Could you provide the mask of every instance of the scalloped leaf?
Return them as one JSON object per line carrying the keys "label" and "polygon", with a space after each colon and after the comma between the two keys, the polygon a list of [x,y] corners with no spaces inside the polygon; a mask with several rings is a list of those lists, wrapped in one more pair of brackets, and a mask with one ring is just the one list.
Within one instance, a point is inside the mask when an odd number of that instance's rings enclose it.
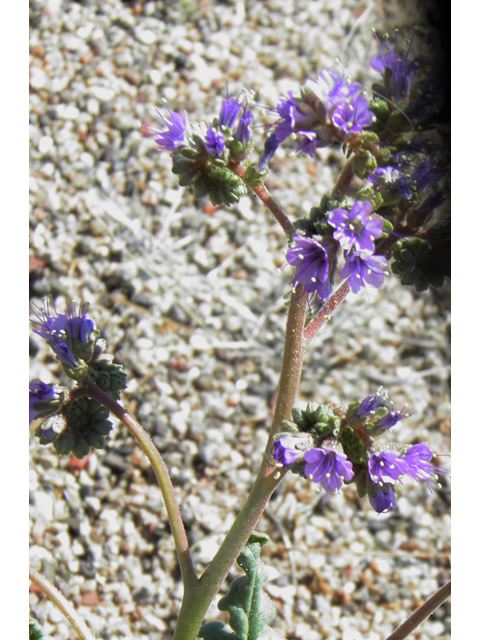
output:
{"label": "scalloped leaf", "polygon": [[228,611],[230,615],[229,623],[235,633],[238,640],[271,640],[281,638],[276,632],[268,627],[267,623],[275,617],[276,613],[275,606],[269,597],[262,589],[263,583],[268,579],[268,575],[260,557],[262,547],[270,540],[265,534],[253,532],[237,560],[237,564],[245,571],[246,575],[238,578],[231,584],[229,593],[219,601],[218,608],[222,611]]}

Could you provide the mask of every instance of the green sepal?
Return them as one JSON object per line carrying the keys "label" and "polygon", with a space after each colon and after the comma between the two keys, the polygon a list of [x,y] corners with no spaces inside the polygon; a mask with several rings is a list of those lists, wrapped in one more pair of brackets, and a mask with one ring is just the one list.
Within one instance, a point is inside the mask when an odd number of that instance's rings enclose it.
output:
{"label": "green sepal", "polygon": [[410,131],[414,130],[414,126],[410,119],[400,110],[395,110],[397,111],[392,112],[389,119],[388,127],[390,132],[395,133],[401,133]]}
{"label": "green sepal", "polygon": [[221,640],[228,638],[242,640],[266,640],[270,638],[282,638],[266,624],[276,616],[276,610],[274,604],[262,588],[263,583],[268,579],[268,575],[260,558],[261,549],[270,539],[264,534],[253,532],[237,560],[238,565],[245,571],[246,575],[238,578],[231,584],[229,592],[218,602],[218,608],[222,611],[228,611],[230,615],[229,623],[236,635],[232,636],[220,636]]}
{"label": "green sepal", "polygon": [[72,447],[72,452],[76,458],[80,459],[87,455],[90,451],[90,446],[86,437],[80,434],[75,434],[75,439],[74,444]]}
{"label": "green sepal", "polygon": [[111,363],[107,360],[99,360],[93,365],[89,367],[88,374],[91,380],[106,393],[116,400],[120,399],[120,392],[126,388],[127,384],[127,377],[121,365]]}
{"label": "green sepal", "polygon": [[[375,132],[379,133],[384,131],[387,127],[390,114],[390,107],[387,101],[379,97],[378,97],[369,102],[369,108],[375,115],[376,120],[370,125],[370,129]],[[380,85],[376,85],[377,87]]]}
{"label": "green sepal", "polygon": [[244,147],[240,141],[234,139],[229,143],[227,143],[227,147],[230,152],[230,161],[238,162],[246,158],[249,153],[251,149],[251,143],[247,143]]}
{"label": "green sepal", "polygon": [[366,454],[365,444],[363,440],[351,426],[345,426],[342,430],[338,437],[338,438],[341,443],[345,453],[350,461],[357,464],[365,460],[365,452]]}
{"label": "green sepal", "polygon": [[315,436],[322,437],[332,434],[339,429],[341,423],[341,419],[334,411],[333,407],[329,405],[319,405],[315,403],[308,403],[305,410],[300,410],[295,407],[292,411],[292,420],[298,427],[302,431],[310,433]]}
{"label": "green sepal", "polygon": [[443,233],[440,229],[438,234],[432,233],[429,240],[433,240],[432,244],[428,241],[417,237],[400,240],[392,249],[391,254],[394,260],[391,266],[392,272],[396,274],[403,285],[414,285],[417,291],[424,291],[430,286],[437,287],[442,286],[445,278],[450,275],[450,244],[448,232]]}
{"label": "green sepal", "polygon": [[73,432],[67,427],[56,439],[53,443],[55,449],[58,455],[66,455],[71,452],[75,442],[75,436]]}
{"label": "green sepal", "polygon": [[375,157],[368,151],[364,149],[358,149],[355,153],[353,164],[353,170],[356,175],[360,178],[366,180],[377,168],[377,163]]}
{"label": "green sepal", "polygon": [[196,177],[193,184],[195,197],[205,197],[207,194],[213,205],[229,205],[237,203],[240,198],[248,193],[247,187],[241,178],[223,164],[214,164],[212,163],[206,171]]}
{"label": "green sepal", "polygon": [[38,624],[36,620],[30,619],[29,622],[29,640],[42,640],[46,637],[43,631]]}
{"label": "green sepal", "polygon": [[245,173],[245,182],[248,186],[252,187],[257,186],[261,186],[263,183],[263,179],[269,168],[267,168],[261,173],[256,171],[255,166],[256,168],[256,163],[250,163],[247,167]]}

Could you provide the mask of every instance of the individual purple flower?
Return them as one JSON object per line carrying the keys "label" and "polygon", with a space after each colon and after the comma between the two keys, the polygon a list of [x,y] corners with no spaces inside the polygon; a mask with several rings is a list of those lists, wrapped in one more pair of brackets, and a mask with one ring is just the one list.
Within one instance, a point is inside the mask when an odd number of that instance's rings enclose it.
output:
{"label": "individual purple flower", "polygon": [[382,256],[376,256],[363,252],[358,253],[354,253],[347,257],[347,261],[340,273],[342,277],[349,278],[349,284],[352,292],[356,294],[360,292],[367,284],[377,288],[382,287],[385,276],[384,270],[387,265],[387,260]]}
{"label": "individual purple flower", "polygon": [[225,147],[225,140],[223,134],[210,127],[205,137],[205,145],[209,153],[213,156],[220,156]]}
{"label": "individual purple flower", "polygon": [[345,139],[348,139],[352,133],[359,133],[366,127],[372,124],[373,120],[373,114],[369,109],[369,103],[365,96],[360,95],[351,101],[343,101],[333,109],[331,116],[331,122],[336,128],[343,132]]}
{"label": "individual purple flower", "polygon": [[327,449],[312,448],[306,452],[304,458],[306,463],[305,468],[305,473],[306,477],[316,483],[320,483],[324,490],[328,493],[337,491],[342,485],[344,480],[349,481],[354,477],[353,468],[351,462],[347,459],[346,455],[333,449]]}
{"label": "individual purple flower", "polygon": [[395,495],[393,486],[390,484],[385,484],[383,485],[377,485],[377,492],[373,495],[369,495],[369,501],[371,505],[377,513],[383,513],[395,508]]}
{"label": "individual purple flower", "polygon": [[393,52],[388,36],[385,40],[385,45],[388,52],[385,54],[378,36],[375,34],[380,51],[380,57],[372,57],[370,61],[372,69],[380,73],[385,77],[386,70],[390,69],[392,75],[391,86],[391,95],[386,96],[397,102],[408,97],[413,79],[416,72],[422,65],[422,61],[419,57],[412,60],[408,60],[413,39],[410,42],[408,47],[401,55],[397,49],[397,35],[395,38],[395,43]]}
{"label": "individual purple flower", "polygon": [[58,314],[54,308],[51,312],[48,300],[44,304],[43,309],[38,309],[39,313],[35,314],[37,319],[32,322],[40,327],[33,330],[36,333],[53,345],[63,342],[74,341],[79,341],[85,346],[89,342],[91,334],[95,329],[95,325],[92,319],[85,313],[83,304],[81,304],[78,311],[74,303],[67,305],[67,309],[65,314]]}
{"label": "individual purple flower", "polygon": [[332,290],[329,274],[330,270],[329,258],[327,250],[319,241],[299,235],[293,237],[296,245],[287,251],[286,258],[288,263],[296,267],[296,271],[294,283],[295,288],[298,284],[303,284],[305,288],[305,292],[311,297],[317,295],[322,300],[328,299]]}
{"label": "individual purple flower", "polygon": [[80,364],[76,359],[70,347],[65,342],[61,341],[55,341],[52,345],[54,351],[58,359],[66,366],[73,369],[77,368]]}
{"label": "individual purple flower", "polygon": [[308,434],[304,434],[292,435],[294,434],[280,437],[274,443],[271,450],[273,458],[284,466],[291,466],[301,458],[302,458],[306,450],[312,447],[314,442],[312,436]]}
{"label": "individual purple flower", "polygon": [[59,397],[53,385],[46,384],[39,380],[30,381],[29,388],[29,421],[30,423],[43,412],[44,407],[40,407],[39,405],[51,401],[55,401],[59,399]]}
{"label": "individual purple flower", "polygon": [[154,138],[160,150],[173,151],[186,145],[186,119],[179,114],[170,110],[170,118],[165,118],[158,112],[168,130],[163,132],[154,131]]}
{"label": "individual purple flower", "polygon": [[378,167],[374,173],[368,177],[368,180],[374,184],[379,184],[391,185],[395,183],[401,176],[400,171],[392,166],[389,165],[385,167]]}
{"label": "individual purple flower", "polygon": [[240,111],[242,104],[235,98],[231,97],[224,100],[222,104],[219,119],[219,125],[227,127],[232,129]]}
{"label": "individual purple flower", "polygon": [[373,414],[381,407],[388,397],[387,393],[383,387],[379,387],[379,388],[374,396],[368,396],[361,402],[359,407],[356,410],[356,415],[362,418],[367,417]]}
{"label": "individual purple flower", "polygon": [[381,237],[383,229],[383,220],[377,217],[372,216],[372,204],[368,201],[363,201],[357,200],[350,211],[342,209],[335,209],[330,212],[328,216],[328,221],[335,229],[333,236],[340,244],[342,248],[348,252],[351,248],[355,251],[361,251],[373,253],[375,247],[374,240]]}
{"label": "individual purple flower", "polygon": [[258,173],[262,173],[267,167],[270,161],[278,148],[280,141],[275,133],[271,133],[265,141],[264,150],[259,159],[255,168]]}
{"label": "individual purple flower", "polygon": [[403,458],[396,453],[384,451],[378,451],[371,454],[368,463],[368,469],[370,477],[373,483],[387,483],[394,484],[399,480],[401,476],[406,474],[408,469],[408,465]]}
{"label": "individual purple flower", "polygon": [[407,467],[406,475],[407,475],[417,482],[423,479],[426,483],[431,493],[433,493],[429,481],[438,480],[438,474],[448,476],[447,472],[430,464],[430,460],[433,458],[433,453],[426,443],[424,442],[411,446],[406,453],[402,455],[402,459],[406,463]]}
{"label": "individual purple flower", "polygon": [[251,107],[248,104],[243,106],[243,111],[238,123],[234,138],[244,146],[249,142],[251,135],[251,126],[253,122],[254,117],[251,111]]}
{"label": "individual purple flower", "polygon": [[377,422],[372,426],[377,434],[393,427],[400,421],[412,415],[412,412],[406,412],[406,406],[399,410],[394,410],[390,411]]}

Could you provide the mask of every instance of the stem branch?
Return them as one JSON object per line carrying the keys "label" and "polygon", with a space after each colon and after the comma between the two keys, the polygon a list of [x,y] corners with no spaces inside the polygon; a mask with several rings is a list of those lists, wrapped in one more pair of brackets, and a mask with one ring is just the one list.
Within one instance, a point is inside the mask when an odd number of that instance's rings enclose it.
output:
{"label": "stem branch", "polygon": [[76,631],[82,640],[96,640],[87,627],[85,623],[75,610],[72,605],[55,586],[50,583],[47,578],[34,569],[29,567],[29,575],[30,579],[58,608],[65,616]]}
{"label": "stem branch", "polygon": [[141,425],[128,414],[124,408],[96,385],[88,377],[83,379],[81,389],[86,395],[99,401],[111,411],[129,430],[135,438],[147,456],[154,470],[164,499],[181,570],[186,592],[194,586],[198,581],[193,565],[190,553],[188,541],[172,483],[167,468],[163,459],[149,435]]}
{"label": "stem branch", "polygon": [[323,325],[330,315],[340,304],[350,292],[350,288],[347,279],[328,300],[317,315],[311,320],[305,329],[304,333],[306,342],[306,347],[310,343],[314,336]]}
{"label": "stem branch", "polygon": [[386,640],[403,640],[410,634],[425,620],[451,595],[451,582],[449,582],[443,586],[418,609],[401,625]]}
{"label": "stem branch", "polygon": [[[288,217],[278,203],[269,192],[265,186],[247,186],[256,194],[277,220],[284,231],[286,233],[294,228]],[[229,166],[230,169],[245,181],[246,170],[240,163],[236,163]]]}

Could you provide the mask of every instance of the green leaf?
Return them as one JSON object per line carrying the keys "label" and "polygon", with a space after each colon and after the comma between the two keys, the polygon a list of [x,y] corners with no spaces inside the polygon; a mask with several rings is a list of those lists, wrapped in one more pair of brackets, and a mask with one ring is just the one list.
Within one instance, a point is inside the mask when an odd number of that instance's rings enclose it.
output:
{"label": "green leaf", "polygon": [[225,631],[223,623],[218,621],[208,623],[202,626],[199,632],[199,637],[208,640],[238,640],[238,636],[236,634]]}
{"label": "green leaf", "polygon": [[45,635],[43,631],[39,626],[36,620],[29,620],[29,640],[43,640],[45,636]]}
{"label": "green leaf", "polygon": [[269,578],[260,557],[261,549],[270,539],[264,534],[253,532],[237,560],[237,564],[245,571],[246,575],[238,578],[231,584],[229,593],[219,601],[218,608],[222,611],[228,611],[230,615],[229,623],[237,636],[222,636],[226,638],[236,638],[240,640],[265,640],[282,637],[268,627],[267,623],[275,617],[276,611],[274,604],[269,597],[262,589],[262,585]]}

